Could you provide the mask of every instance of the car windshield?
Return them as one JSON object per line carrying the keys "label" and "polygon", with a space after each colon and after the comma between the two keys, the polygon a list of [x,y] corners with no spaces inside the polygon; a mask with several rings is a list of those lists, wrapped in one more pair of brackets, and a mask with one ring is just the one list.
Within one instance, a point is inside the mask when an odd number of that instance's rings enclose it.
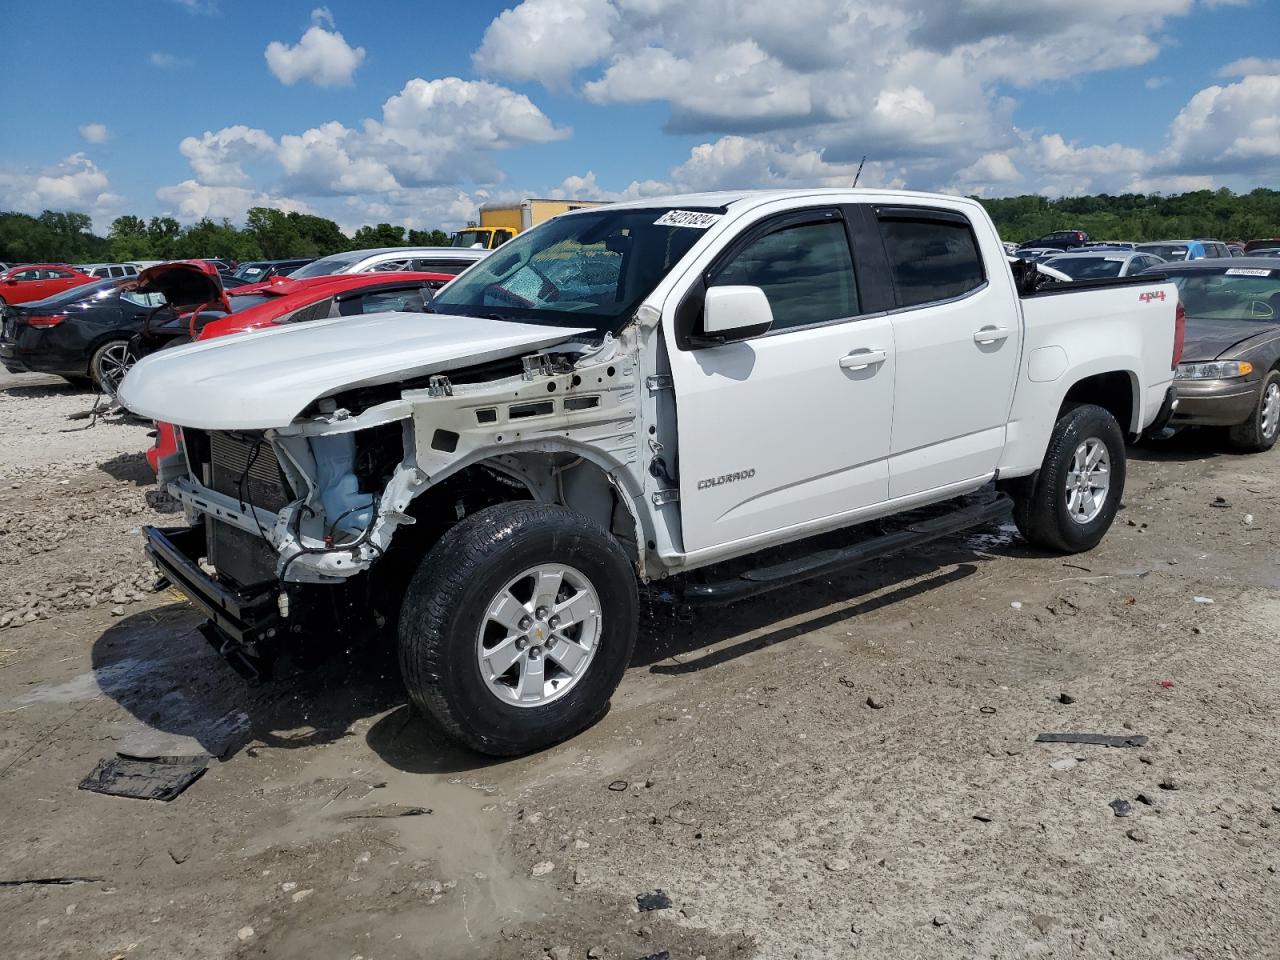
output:
{"label": "car windshield", "polygon": [[345,253],[332,255],[315,260],[287,274],[293,279],[297,279],[338,274],[344,272],[366,258],[366,253]]}
{"label": "car windshield", "polygon": [[1181,301],[1189,318],[1230,321],[1280,322],[1280,269],[1268,270],[1241,268],[1231,268],[1223,272],[1191,272],[1172,275],[1168,278],[1178,286]]}
{"label": "car windshield", "polygon": [[1123,267],[1126,258],[1122,256],[1107,257],[1103,256],[1091,257],[1055,257],[1046,261],[1045,265],[1065,273],[1074,280],[1100,279],[1118,277]]}
{"label": "car windshield", "polygon": [[463,230],[455,234],[451,242],[452,247],[469,248],[478,243],[482,248],[487,246],[488,240],[488,235],[487,231],[475,230]]}
{"label": "car windshield", "polygon": [[1173,262],[1186,260],[1188,249],[1185,245],[1177,244],[1141,244],[1136,249],[1141,252],[1156,255],[1167,261]]}
{"label": "car windshield", "polygon": [[539,323],[595,327],[598,331],[617,330],[629,319],[638,305],[719,217],[719,209],[680,210],[660,207],[611,209],[560,216],[516,237],[447,286],[431,303],[432,311]]}

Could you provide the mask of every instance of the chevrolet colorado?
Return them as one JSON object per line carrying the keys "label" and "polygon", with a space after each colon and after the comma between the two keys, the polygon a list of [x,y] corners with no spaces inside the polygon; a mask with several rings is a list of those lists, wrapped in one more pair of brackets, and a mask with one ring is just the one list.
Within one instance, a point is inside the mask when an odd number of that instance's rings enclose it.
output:
{"label": "chevrolet colorado", "polygon": [[[499,755],[532,751],[571,736],[602,716],[634,649],[639,581],[681,576],[685,598],[725,603],[992,520],[1011,505],[1021,533],[1036,546],[1067,553],[1093,548],[1112,524],[1125,484],[1125,440],[1169,419],[1182,329],[1175,288],[1158,277],[1088,281],[1036,289],[1023,262],[1010,262],[984,209],[971,200],[901,191],[816,190],[721,193],[648,200],[570,212],[518,236],[437,292],[429,312],[321,320],[162,351],[139,362],[120,388],[124,407],[182,428],[180,450],[160,463],[160,482],[185,506],[189,527],[147,530],[148,551],[163,574],[209,616],[205,634],[241,669],[259,669],[278,645],[361,623],[396,627],[403,678],[412,701],[473,750]],[[878,535],[832,546],[833,532],[876,520]]]}

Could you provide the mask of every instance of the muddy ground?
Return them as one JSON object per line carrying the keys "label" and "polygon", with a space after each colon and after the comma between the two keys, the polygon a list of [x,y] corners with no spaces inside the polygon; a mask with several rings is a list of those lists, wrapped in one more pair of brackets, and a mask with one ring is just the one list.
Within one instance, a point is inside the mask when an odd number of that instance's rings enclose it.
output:
{"label": "muddy ground", "polygon": [[[604,721],[573,741],[534,757],[494,764],[451,747],[406,706],[389,650],[354,649],[264,686],[248,687],[197,636],[195,613],[169,592],[151,592],[138,527],[175,521],[172,506],[147,483],[146,427],[116,418],[67,419],[91,407],[91,396],[45,380],[0,378],[0,620],[0,850],[0,910],[6,955],[24,958],[611,958],[945,958],[991,957],[1256,958],[1280,956],[1280,548],[1280,453],[1235,457],[1204,435],[1134,451],[1124,510],[1107,541],[1092,554],[1066,559],[1029,552],[1009,529],[988,529],[867,570],[719,611],[686,611],[651,590],[636,657]],[[205,776],[172,803],[114,798],[76,789],[96,763],[115,754],[217,754]],[[1044,731],[1148,735],[1140,749],[1034,743]],[[638,913],[636,895],[661,889],[672,907]]]}

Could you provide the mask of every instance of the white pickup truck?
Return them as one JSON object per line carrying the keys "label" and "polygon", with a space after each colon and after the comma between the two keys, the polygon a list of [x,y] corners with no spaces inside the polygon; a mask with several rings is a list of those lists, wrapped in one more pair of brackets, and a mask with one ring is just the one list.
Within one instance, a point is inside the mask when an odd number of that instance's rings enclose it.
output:
{"label": "white pickup truck", "polygon": [[[340,317],[165,350],[138,362],[119,392],[126,408],[181,428],[181,452],[161,464],[160,481],[184,505],[190,527],[148,530],[148,551],[163,574],[209,616],[206,633],[241,670],[262,670],[280,645],[370,625],[397,629],[403,678],[413,701],[470,748],[499,756],[533,750],[571,736],[602,716],[631,656],[637,629],[637,582],[675,576],[686,600],[727,601],[777,588],[994,519],[1011,506],[1021,533],[1038,547],[1069,552],[1092,549],[1113,522],[1125,481],[1125,440],[1169,419],[1181,336],[1177,290],[1156,278],[1077,283],[1034,292],[977,202],[945,196],[857,189],[720,193],[648,200],[568,213],[519,236],[437,292],[429,313]],[[805,539],[874,520],[879,533],[816,547]]]}

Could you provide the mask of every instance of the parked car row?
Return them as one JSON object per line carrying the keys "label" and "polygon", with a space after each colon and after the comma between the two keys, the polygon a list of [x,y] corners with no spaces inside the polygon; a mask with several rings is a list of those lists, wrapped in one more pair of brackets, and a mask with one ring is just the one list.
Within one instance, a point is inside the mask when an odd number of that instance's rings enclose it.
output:
{"label": "parked car row", "polygon": [[[0,276],[0,291],[11,294],[0,324],[0,361],[10,372],[47,372],[77,383],[92,383],[111,395],[137,357],[135,337],[151,327],[154,337],[166,338],[164,331],[190,323],[187,339],[196,339],[210,319],[271,302],[279,306],[285,297],[306,296],[307,288],[297,286],[301,281],[342,276],[366,278],[349,286],[353,289],[378,286],[389,273],[394,280],[408,273],[422,283],[438,286],[490,253],[479,249],[407,247],[354,251],[314,260],[265,261],[241,266],[252,270],[242,277],[223,273],[227,265],[215,260],[178,261],[184,268],[174,271],[175,264],[159,264],[132,276],[98,280],[69,266],[47,265],[20,268],[12,282]],[[196,282],[188,280],[175,302],[174,279],[198,275],[207,279]],[[351,297],[333,297],[334,309],[350,309]],[[265,315],[255,314],[248,329]],[[226,305],[221,313],[209,305]]]}

